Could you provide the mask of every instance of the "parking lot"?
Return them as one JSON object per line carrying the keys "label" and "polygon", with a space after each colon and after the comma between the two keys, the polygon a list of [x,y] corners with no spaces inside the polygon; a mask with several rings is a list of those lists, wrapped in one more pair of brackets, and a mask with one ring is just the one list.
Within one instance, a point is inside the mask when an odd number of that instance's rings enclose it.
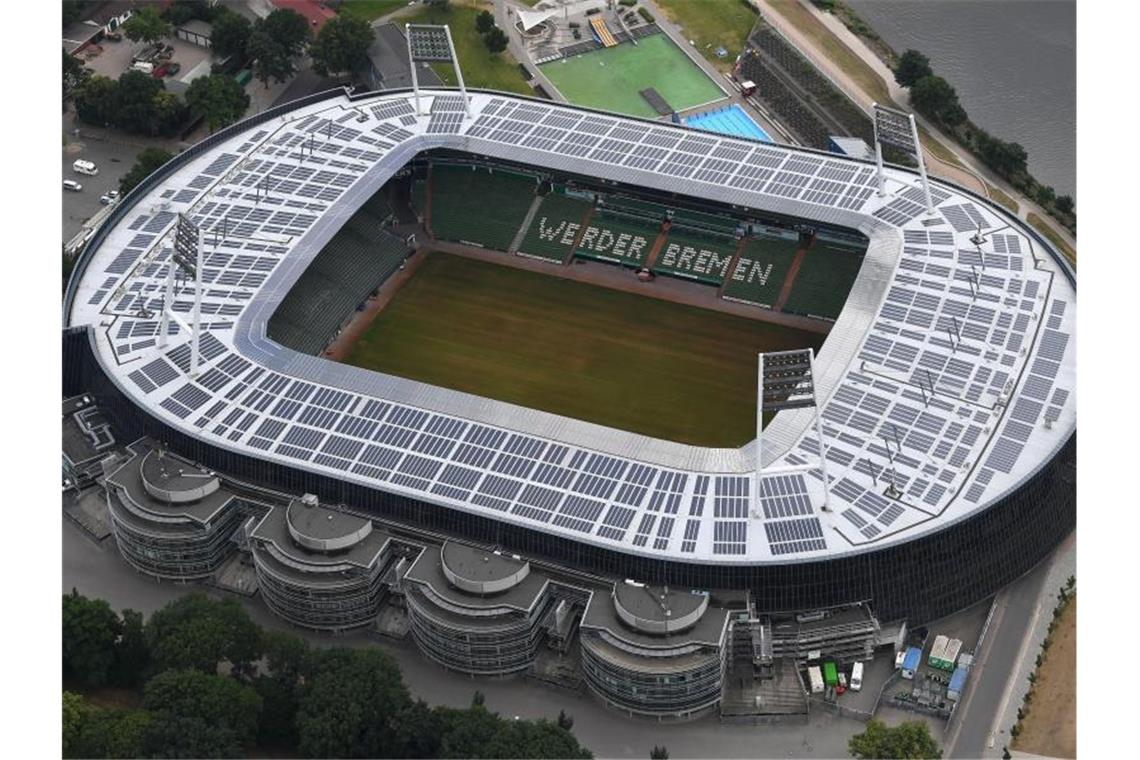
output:
{"label": "parking lot", "polygon": [[[125,38],[119,42],[104,40],[99,44],[82,52],[79,56],[93,73],[117,80],[130,67],[132,57],[147,47],[143,42],[135,43]],[[189,83],[199,76],[210,74],[210,55],[208,50],[180,39],[166,38],[163,43],[172,46],[174,50],[170,60],[179,64],[180,70],[177,75],[164,80],[167,89],[182,95]]]}
{"label": "parking lot", "polygon": [[[63,148],[62,171],[60,179],[63,202],[62,242],[65,243],[80,231],[83,223],[102,208],[99,199],[101,195],[118,187],[120,178],[132,167],[139,149],[133,146],[94,140],[84,140],[80,125],[80,137],[74,137],[68,133],[68,141]],[[73,171],[72,165],[75,160],[80,158],[94,162],[100,171],[97,176],[82,175]],[[63,179],[71,179],[80,183],[83,189],[79,193],[62,189]]]}

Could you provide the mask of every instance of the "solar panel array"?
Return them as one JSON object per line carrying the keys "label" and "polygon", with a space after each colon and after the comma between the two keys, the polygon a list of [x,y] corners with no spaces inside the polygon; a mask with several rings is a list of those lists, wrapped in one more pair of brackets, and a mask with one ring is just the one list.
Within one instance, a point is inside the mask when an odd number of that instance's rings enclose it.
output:
{"label": "solar panel array", "polygon": [[[967,241],[973,231],[1004,226],[985,207],[935,187],[936,216],[923,214],[921,193],[911,185],[885,200],[875,197],[873,167],[845,160],[499,96],[475,95],[467,122],[459,95],[435,95],[429,117],[415,118],[406,96],[327,105],[233,139],[172,177],[116,229],[88,272],[92,293],[76,307],[92,317],[133,393],[198,435],[292,463],[593,541],[649,552],[698,557],[785,557],[880,540],[933,518],[962,495],[970,503],[984,501],[990,484],[1016,471],[1034,432],[1064,417],[1070,394],[1061,367],[1072,362],[1073,309],[1056,292],[1052,272],[1032,266],[1030,240],[1014,230],[994,233],[981,250]],[[495,151],[539,162],[542,153],[579,159],[582,172],[626,180],[629,169],[754,192],[758,209],[772,196],[842,210],[866,210],[881,223],[903,227],[903,246],[882,307],[865,336],[857,357],[821,407],[835,518],[820,513],[820,473],[765,475],[701,473],[634,460],[332,387],[254,362],[234,351],[233,326],[302,237],[376,164],[420,134],[459,134]],[[188,379],[188,335],[175,320],[169,327],[169,344],[160,349],[157,332],[171,250],[170,232],[177,213],[184,213],[205,231],[202,364],[198,377]],[[782,462],[802,465],[821,453],[815,432],[807,432]],[[179,279],[171,309],[187,320],[192,306],[193,288]]]}

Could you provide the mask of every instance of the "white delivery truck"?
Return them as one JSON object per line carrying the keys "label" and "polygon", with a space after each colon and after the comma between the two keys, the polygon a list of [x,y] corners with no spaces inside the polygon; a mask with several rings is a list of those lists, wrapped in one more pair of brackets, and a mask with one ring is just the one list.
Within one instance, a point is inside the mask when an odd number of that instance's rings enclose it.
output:
{"label": "white delivery truck", "polygon": [[816,665],[812,665],[807,668],[812,693],[815,694],[822,693],[824,689],[824,684],[820,667]]}
{"label": "white delivery truck", "polygon": [[855,662],[852,667],[849,683],[851,691],[860,691],[862,686],[862,682],[864,666],[862,662]]}
{"label": "white delivery truck", "polygon": [[73,164],[73,170],[77,173],[93,176],[98,175],[98,168],[93,162],[81,159],[78,159]]}

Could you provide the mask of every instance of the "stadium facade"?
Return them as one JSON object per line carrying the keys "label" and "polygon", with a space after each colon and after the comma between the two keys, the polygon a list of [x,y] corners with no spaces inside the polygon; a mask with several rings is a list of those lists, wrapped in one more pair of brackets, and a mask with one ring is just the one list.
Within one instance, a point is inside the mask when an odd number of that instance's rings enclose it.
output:
{"label": "stadium facade", "polygon": [[[866,605],[879,619],[923,622],[974,603],[1035,566],[1075,525],[1075,277],[1069,266],[1037,233],[989,201],[945,182],[932,182],[936,211],[926,214],[913,172],[888,166],[885,196],[876,194],[874,166],[854,159],[718,136],[673,126],[492,92],[470,92],[469,115],[454,91],[421,92],[419,116],[408,92],[355,95],[332,91],[281,106],[219,132],[175,158],[124,199],[82,253],[65,298],[64,392],[92,394],[124,441],[147,435],[187,459],[241,482],[346,505],[391,527],[462,539],[520,556],[481,573],[445,570],[447,545],[423,553],[401,572],[413,634],[426,653],[448,667],[483,673],[516,671],[534,659],[538,630],[565,627],[560,598],[539,588],[532,564],[660,589],[667,609],[685,610],[690,600],[664,588],[748,591],[750,616]],[[738,449],[710,449],[663,441],[335,363],[273,341],[272,317],[345,224],[414,159],[434,150],[527,166],[552,178],[586,176],[629,193],[667,193],[738,218],[795,220],[813,230],[856,231],[869,240],[862,265],[818,359],[815,374],[831,495],[825,511],[819,471],[791,472],[820,453],[811,410],[781,411],[764,431],[763,471],[757,476],[755,441]],[[704,709],[724,672],[728,611],[709,608],[686,630],[653,631],[654,621],[616,591],[605,599],[593,594],[580,623],[583,668],[591,688],[615,706],[653,714],[686,714]],[[275,611],[302,625],[334,629],[367,621],[379,600],[378,578],[391,557],[377,537],[347,533],[368,546],[351,568],[359,581],[326,609],[288,579],[318,577],[331,552],[262,522],[254,552]],[[183,213],[205,231],[202,367],[190,378],[192,287],[178,284],[168,336],[158,336],[173,227]],[[647,679],[636,699],[613,686],[628,681],[630,661]],[[390,275],[398,251],[376,270]],[[673,690],[674,675],[693,687]],[[510,645],[491,653],[496,636]]]}

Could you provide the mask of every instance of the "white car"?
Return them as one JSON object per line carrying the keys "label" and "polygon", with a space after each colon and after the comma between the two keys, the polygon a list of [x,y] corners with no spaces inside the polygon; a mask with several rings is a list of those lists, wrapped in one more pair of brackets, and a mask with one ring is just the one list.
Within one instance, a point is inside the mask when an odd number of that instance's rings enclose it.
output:
{"label": "white car", "polygon": [[120,193],[116,190],[112,190],[100,196],[100,203],[103,205],[110,205],[116,202],[119,198]]}
{"label": "white car", "polygon": [[78,192],[82,190],[82,185],[74,180],[66,179],[62,181],[64,189],[75,192]]}

